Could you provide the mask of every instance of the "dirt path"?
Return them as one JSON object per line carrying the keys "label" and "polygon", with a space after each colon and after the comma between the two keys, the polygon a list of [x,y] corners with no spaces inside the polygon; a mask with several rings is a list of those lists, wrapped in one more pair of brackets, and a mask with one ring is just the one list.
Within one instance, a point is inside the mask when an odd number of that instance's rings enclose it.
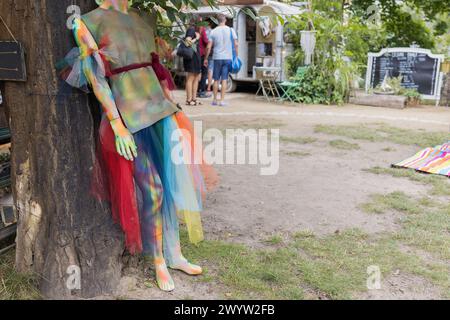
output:
{"label": "dirt path", "polygon": [[[419,147],[385,142],[354,141],[350,139],[315,132],[316,125],[386,124],[393,127],[418,130],[448,132],[450,128],[450,109],[429,107],[401,110],[348,105],[340,107],[334,106],[284,106],[254,100],[252,95],[236,93],[230,96],[230,106],[225,108],[212,107],[208,105],[197,107],[185,107],[185,112],[194,120],[202,120],[205,127],[222,129],[231,128],[279,128],[281,138],[311,137],[310,142],[287,140],[281,143],[279,173],[274,176],[261,176],[257,165],[227,165],[215,166],[221,178],[220,186],[208,195],[203,216],[203,221],[207,239],[218,239],[258,248],[264,246],[264,240],[273,235],[284,235],[307,230],[320,236],[334,233],[351,228],[358,228],[369,234],[385,232],[395,232],[399,227],[397,222],[399,215],[395,213],[384,215],[370,215],[360,210],[360,204],[369,201],[369,194],[399,191],[416,197],[425,196],[431,187],[404,179],[395,178],[391,176],[368,174],[362,170],[378,166],[384,168],[417,152]],[[224,297],[224,289],[215,282],[204,282],[175,273],[176,290],[169,294],[162,293],[154,287],[149,288],[141,284],[145,278],[137,269],[128,272],[117,295],[126,298],[151,299],[199,299]],[[415,276],[393,276],[387,279],[383,290],[358,296],[360,298],[439,298],[439,291],[431,284]],[[330,146],[330,141],[337,139],[356,144],[355,150],[336,149]],[[177,97],[182,101],[182,93],[176,92]]]}

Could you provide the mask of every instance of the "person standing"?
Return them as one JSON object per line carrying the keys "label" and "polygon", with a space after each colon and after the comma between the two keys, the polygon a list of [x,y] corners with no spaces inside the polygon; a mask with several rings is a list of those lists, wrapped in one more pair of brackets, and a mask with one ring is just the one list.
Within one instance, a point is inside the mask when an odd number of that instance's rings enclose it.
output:
{"label": "person standing", "polygon": [[[236,32],[231,28],[226,25],[227,19],[225,15],[219,13],[218,18],[219,25],[211,32],[210,40],[208,44],[207,51],[203,63],[206,67],[208,64],[208,59],[212,48],[214,47],[213,61],[214,65],[213,76],[214,81],[213,90],[214,98],[212,104],[215,105],[226,106],[224,99],[226,90],[228,77],[230,72],[233,55],[233,45],[232,41],[234,41],[237,55],[238,53],[238,44]],[[218,92],[219,82],[221,82],[221,92],[220,99],[218,99]]]}
{"label": "person standing", "polygon": [[[208,76],[208,67],[202,64],[201,67],[201,76],[199,86],[199,92],[198,97],[201,98],[207,98],[211,96],[206,93],[207,84],[206,83]],[[209,42],[206,27],[201,26],[199,30],[200,37],[199,42],[199,48],[201,59],[201,61],[204,61],[206,53],[206,50]],[[202,17],[199,17],[198,22],[202,21]]]}
{"label": "person standing", "polygon": [[184,69],[186,73],[186,105],[191,106],[196,106],[202,104],[196,101],[197,96],[198,86],[200,81],[201,73],[201,65],[200,47],[199,43],[201,38],[199,31],[200,31],[196,25],[197,19],[193,19],[190,27],[186,30],[185,41],[187,46],[194,48],[194,53],[191,59],[183,58],[183,63]]}
{"label": "person standing", "polygon": [[[210,94],[212,90],[213,78],[213,70],[214,64],[212,59],[213,53],[213,48],[212,48],[209,56],[207,60],[208,60],[208,68],[207,77],[208,81],[207,88],[207,93]],[[212,30],[213,30],[213,24],[212,20],[208,20],[208,26],[206,27],[206,31],[208,39],[210,39]],[[205,58],[206,56],[206,48],[205,50]]]}

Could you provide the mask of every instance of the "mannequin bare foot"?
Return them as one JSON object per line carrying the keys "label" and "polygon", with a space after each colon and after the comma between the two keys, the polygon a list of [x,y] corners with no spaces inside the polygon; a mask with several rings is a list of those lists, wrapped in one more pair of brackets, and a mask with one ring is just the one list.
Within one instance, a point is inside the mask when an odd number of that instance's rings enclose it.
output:
{"label": "mannequin bare foot", "polygon": [[181,258],[169,266],[172,269],[180,270],[189,275],[198,275],[202,274],[202,269],[200,266],[193,264],[189,263],[184,257],[181,257]]}
{"label": "mannequin bare foot", "polygon": [[156,280],[158,285],[161,290],[169,292],[169,291],[173,291],[175,287],[174,282],[168,270],[165,262],[164,259],[155,259],[155,264]]}

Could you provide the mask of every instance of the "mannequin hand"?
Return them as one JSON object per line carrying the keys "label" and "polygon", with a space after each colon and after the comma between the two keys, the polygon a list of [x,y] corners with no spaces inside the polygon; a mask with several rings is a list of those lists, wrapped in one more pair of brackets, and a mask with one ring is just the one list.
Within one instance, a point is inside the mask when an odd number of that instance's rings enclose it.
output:
{"label": "mannequin hand", "polygon": [[110,121],[111,126],[115,135],[116,150],[119,154],[127,159],[127,160],[132,161],[137,157],[137,148],[132,135],[129,131],[124,125],[121,119],[119,118]]}

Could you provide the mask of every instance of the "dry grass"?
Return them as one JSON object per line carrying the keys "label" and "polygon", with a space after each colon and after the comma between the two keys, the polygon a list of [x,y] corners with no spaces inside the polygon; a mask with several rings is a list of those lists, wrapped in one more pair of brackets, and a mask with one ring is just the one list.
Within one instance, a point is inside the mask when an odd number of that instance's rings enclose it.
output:
{"label": "dry grass", "polygon": [[15,254],[14,250],[11,250],[0,256],[0,300],[29,300],[40,299],[39,290],[38,292],[36,277],[32,275],[22,274],[18,273],[14,268],[14,262]]}

